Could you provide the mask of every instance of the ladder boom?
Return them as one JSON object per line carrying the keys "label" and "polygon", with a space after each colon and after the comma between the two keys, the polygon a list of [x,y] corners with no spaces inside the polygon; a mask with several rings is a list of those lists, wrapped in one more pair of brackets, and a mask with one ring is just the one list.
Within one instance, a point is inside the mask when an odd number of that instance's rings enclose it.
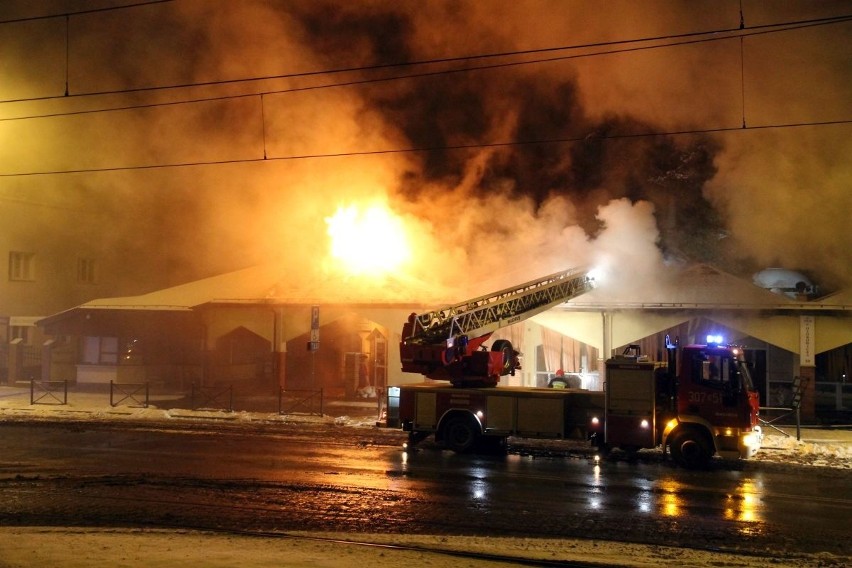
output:
{"label": "ladder boom", "polygon": [[552,274],[524,284],[468,300],[458,304],[441,308],[413,316],[411,335],[402,339],[407,343],[422,344],[434,344],[456,335],[466,335],[472,338],[489,334],[502,327],[516,323],[589,291],[594,287],[594,281],[587,269],[574,268]]}

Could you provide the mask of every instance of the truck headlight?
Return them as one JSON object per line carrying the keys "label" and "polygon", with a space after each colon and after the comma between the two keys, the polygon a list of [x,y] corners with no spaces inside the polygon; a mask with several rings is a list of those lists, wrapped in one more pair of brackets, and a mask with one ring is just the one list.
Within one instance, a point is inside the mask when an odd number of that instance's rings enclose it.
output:
{"label": "truck headlight", "polygon": [[649,426],[649,421],[646,419],[642,419],[640,423],[640,427],[644,429],[647,429]]}
{"label": "truck headlight", "polygon": [[761,442],[761,437],[760,433],[752,432],[743,436],[742,441],[743,445],[747,447],[759,446]]}

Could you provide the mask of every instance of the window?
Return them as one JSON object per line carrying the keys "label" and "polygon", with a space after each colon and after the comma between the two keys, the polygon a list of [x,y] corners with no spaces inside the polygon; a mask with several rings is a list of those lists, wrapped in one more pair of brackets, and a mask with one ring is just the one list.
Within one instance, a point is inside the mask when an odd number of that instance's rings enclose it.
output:
{"label": "window", "polygon": [[28,332],[30,328],[26,326],[10,326],[10,340],[19,339],[24,340],[22,341],[27,344],[29,336]]}
{"label": "window", "polygon": [[81,355],[81,363],[93,365],[132,365],[143,364],[144,360],[141,341],[137,339],[128,339],[113,337],[100,337],[88,336],[83,338],[83,347]]}
{"label": "window", "polygon": [[82,363],[89,364],[103,364],[114,365],[118,363],[118,338],[112,337],[94,337],[90,336],[84,338],[84,344],[82,356]]}
{"label": "window", "polygon": [[34,253],[12,251],[9,254],[9,280],[20,281],[30,281],[34,280]]}
{"label": "window", "polygon": [[726,386],[730,384],[732,375],[736,376],[738,372],[735,366],[732,369],[732,359],[718,355],[700,356],[696,362],[698,363],[695,368],[698,373],[697,379],[706,385],[717,386]]}
{"label": "window", "polygon": [[77,268],[77,279],[78,283],[91,284],[96,284],[96,271],[95,260],[90,258],[79,258]]}

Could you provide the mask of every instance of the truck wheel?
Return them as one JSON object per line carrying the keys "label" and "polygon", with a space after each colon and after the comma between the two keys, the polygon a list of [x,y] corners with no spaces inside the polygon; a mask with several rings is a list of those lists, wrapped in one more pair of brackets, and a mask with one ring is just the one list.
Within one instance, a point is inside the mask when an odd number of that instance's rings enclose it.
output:
{"label": "truck wheel", "polygon": [[506,340],[496,340],[492,345],[491,350],[495,352],[498,351],[502,352],[503,365],[500,374],[504,376],[510,373],[514,370],[514,349],[510,341]]}
{"label": "truck wheel", "polygon": [[670,449],[672,457],[675,462],[689,469],[695,469],[705,467],[712,456],[712,451],[705,436],[700,433],[690,429],[686,429],[675,433],[670,442]]}
{"label": "truck wheel", "polygon": [[446,425],[443,438],[446,447],[458,453],[465,453],[471,451],[476,445],[480,436],[478,429],[474,427],[470,419],[462,417],[457,417],[451,419]]}

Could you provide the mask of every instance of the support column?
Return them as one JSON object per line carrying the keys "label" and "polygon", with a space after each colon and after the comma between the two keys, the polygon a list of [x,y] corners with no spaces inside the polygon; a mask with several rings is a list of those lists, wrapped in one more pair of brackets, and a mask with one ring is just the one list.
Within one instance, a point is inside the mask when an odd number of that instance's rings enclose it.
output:
{"label": "support column", "polygon": [[286,357],[287,345],[284,339],[283,326],[283,310],[280,306],[276,306],[273,310],[273,322],[272,345],[273,351],[272,355],[273,359],[273,382],[278,389],[286,388]]}
{"label": "support column", "polygon": [[8,360],[8,384],[13,386],[16,382],[25,380],[23,373],[24,346],[22,338],[16,338],[9,343]]}
{"label": "support column", "polygon": [[815,369],[815,316],[800,316],[800,367],[799,374],[804,385],[800,409],[800,413],[802,421],[815,421],[815,380],[816,376]]}
{"label": "support column", "polygon": [[804,385],[801,402],[800,411],[801,420],[805,422],[814,422],[816,418],[815,413],[815,367],[810,366],[806,367],[802,366],[799,375]]}
{"label": "support column", "polygon": [[[42,347],[41,362],[41,381],[51,381],[51,373],[53,354],[53,349],[56,343],[56,339],[49,339],[44,342]],[[66,379],[68,377],[62,377]]]}
{"label": "support column", "polygon": [[602,347],[600,359],[598,361],[598,372],[605,382],[606,361],[612,356],[612,336],[613,314],[607,311],[601,312],[602,320]]}

